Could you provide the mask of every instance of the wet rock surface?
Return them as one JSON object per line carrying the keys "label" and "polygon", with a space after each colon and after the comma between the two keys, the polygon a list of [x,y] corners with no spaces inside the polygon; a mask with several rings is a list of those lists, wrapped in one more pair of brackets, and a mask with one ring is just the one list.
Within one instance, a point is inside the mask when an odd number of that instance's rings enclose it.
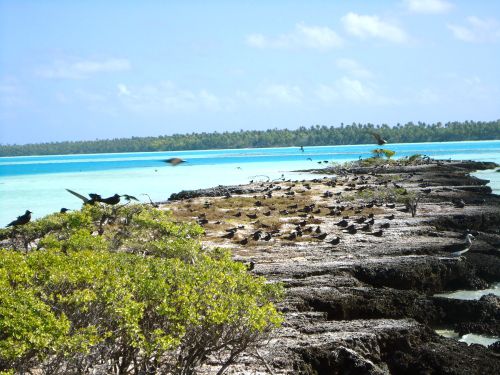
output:
{"label": "wet rock surface", "polygon": [[[255,262],[254,273],[275,282],[282,282],[286,289],[286,299],[279,304],[286,321],[259,350],[261,356],[243,355],[227,373],[243,374],[500,374],[500,359],[498,343],[487,347],[467,344],[437,335],[432,327],[448,325],[461,334],[474,333],[500,336],[500,298],[489,294],[473,302],[432,296],[436,293],[461,289],[480,289],[500,280],[500,197],[492,194],[485,181],[468,175],[475,170],[494,168],[494,164],[471,162],[441,162],[431,161],[420,165],[322,170],[323,174],[336,174],[313,181],[276,183],[265,186],[255,184],[231,189],[231,198],[211,198],[228,201],[243,197],[252,203],[251,215],[253,219],[241,224],[237,220],[249,212],[226,205],[222,215],[212,218],[210,208],[192,217],[204,219],[207,245],[230,247],[238,260]],[[280,226],[271,238],[264,241],[255,232],[268,212]],[[224,189],[219,187],[170,198],[192,200],[196,197],[205,202],[207,198],[225,196]],[[451,256],[450,249],[463,246],[466,233],[474,233],[475,238],[469,251],[460,256]],[[271,210],[269,191],[286,199],[291,210]],[[242,225],[233,239],[221,239],[224,229],[238,224]],[[418,202],[416,215],[412,216],[407,203],[416,197]],[[336,225],[344,219],[358,231],[350,231]],[[324,239],[306,231],[309,226],[327,234]],[[188,201],[172,202],[174,212]],[[366,226],[370,214],[375,223]],[[336,237],[340,238],[338,244],[329,243]],[[263,234],[272,229],[259,227]],[[214,199],[207,207],[217,206]],[[394,190],[394,195],[385,193]]]}

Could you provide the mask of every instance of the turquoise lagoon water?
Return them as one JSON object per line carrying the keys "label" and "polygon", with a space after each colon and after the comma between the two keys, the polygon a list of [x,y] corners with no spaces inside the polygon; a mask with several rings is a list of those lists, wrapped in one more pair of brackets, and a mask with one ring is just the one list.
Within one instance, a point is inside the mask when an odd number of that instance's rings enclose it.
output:
{"label": "turquoise lagoon water", "polygon": [[[34,212],[34,219],[63,208],[78,209],[81,205],[81,201],[64,190],[68,188],[84,194],[93,193],[109,196],[115,193],[134,195],[144,201],[148,200],[142,193],[148,193],[154,201],[164,201],[173,193],[185,189],[196,189],[220,185],[247,183],[251,180],[277,179],[283,174],[288,178],[305,178],[311,175],[290,172],[295,170],[322,167],[317,161],[342,162],[370,156],[370,152],[376,145],[353,145],[349,146],[331,146],[305,147],[304,153],[297,147],[184,151],[169,152],[104,154],[9,157],[0,158],[0,226],[4,226],[28,209]],[[500,162],[500,141],[391,144],[387,147],[396,151],[398,158],[419,153],[442,159],[467,159]],[[478,177],[492,180],[492,188],[500,194],[500,174],[493,171],[477,172]],[[172,157],[184,158],[188,162],[174,167],[162,161]]]}

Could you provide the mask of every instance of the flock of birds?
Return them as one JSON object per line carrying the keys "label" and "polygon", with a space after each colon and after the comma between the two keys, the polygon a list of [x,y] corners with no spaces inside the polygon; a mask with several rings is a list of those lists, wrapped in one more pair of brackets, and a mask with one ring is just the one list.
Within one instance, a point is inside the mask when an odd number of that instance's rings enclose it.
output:
{"label": "flock of birds", "polygon": [[[297,213],[301,220],[294,222],[295,227],[293,231],[285,234],[278,229],[268,230],[268,225],[259,222],[260,228],[253,232],[248,237],[238,240],[239,245],[247,245],[250,240],[259,241],[269,241],[274,237],[281,237],[287,240],[292,241],[308,233],[312,239],[326,242],[331,245],[337,245],[342,241],[338,235],[326,240],[329,234],[323,231],[319,225],[314,224],[314,214],[320,214],[322,209],[313,203],[300,208],[297,204],[289,205],[286,209],[278,211],[280,216],[285,216]],[[348,215],[344,215],[341,220],[335,223],[345,233],[353,235],[359,232],[378,237],[383,236],[384,230],[390,227],[389,221],[395,218],[394,214],[383,216],[387,221],[378,225],[378,228],[374,228],[375,220],[374,213],[367,214],[369,215],[352,218]],[[124,198],[126,202],[139,201],[135,196],[124,194],[118,194],[105,198],[98,194],[90,193],[87,197],[67,188],[66,191],[82,200],[84,205],[99,203],[116,206]],[[341,216],[343,211],[351,210],[355,213],[361,213],[364,208],[371,208],[375,205],[382,205],[373,201],[358,207],[347,207],[343,205],[334,205],[322,207],[329,210],[327,216]],[[465,243],[453,246],[449,249],[451,256],[461,256],[470,249],[474,236],[467,234],[465,238]],[[7,225],[7,227],[15,227],[27,224],[31,219],[31,211],[27,210],[24,214],[19,216]],[[226,239],[233,239],[238,231],[244,229],[243,224],[225,230],[225,234],[220,237]],[[265,191],[264,199],[272,197],[272,191],[281,190],[281,186],[275,186],[271,184]],[[176,157],[164,160],[165,163],[175,166],[187,161]],[[377,144],[381,146],[388,142],[377,133],[371,132]],[[346,190],[354,189],[356,185],[355,180],[359,178],[363,180],[369,179],[369,177],[361,176],[353,179]],[[196,219],[201,226],[208,223],[206,216],[202,214]],[[292,199],[295,192],[291,190],[294,185],[287,188],[283,196],[287,196]],[[269,217],[277,209],[271,206],[261,215]],[[245,214],[251,220],[257,219],[257,212]],[[465,203],[461,200],[453,202],[456,207],[464,207]],[[333,197],[333,192],[327,191],[323,193],[323,198]],[[254,203],[256,207],[262,206],[262,202],[256,199]],[[310,184],[303,182],[304,188],[311,190]],[[151,205],[158,207],[156,203],[148,196]],[[60,213],[68,212],[68,208],[61,208]],[[243,214],[239,211],[232,216],[239,217]],[[386,204],[386,208],[394,208],[394,204]],[[327,182],[331,186],[335,186],[335,182]],[[300,145],[300,150],[304,153],[304,147]],[[254,264],[250,264],[252,269]]]}

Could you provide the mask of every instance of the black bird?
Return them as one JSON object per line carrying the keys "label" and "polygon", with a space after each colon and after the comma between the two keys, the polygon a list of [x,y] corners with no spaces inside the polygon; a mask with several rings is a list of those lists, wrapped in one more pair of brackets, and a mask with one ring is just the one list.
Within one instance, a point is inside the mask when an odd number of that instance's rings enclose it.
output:
{"label": "black bird", "polygon": [[251,219],[255,219],[257,218],[257,214],[246,214],[247,217]]}
{"label": "black bird", "polygon": [[464,208],[466,204],[465,203],[463,199],[453,199],[452,202],[455,206],[455,207],[460,208]]}
{"label": "black bird", "polygon": [[315,233],[320,234],[321,232],[321,230],[320,226],[317,226],[316,230],[315,228]]}
{"label": "black bird", "polygon": [[68,209],[63,207],[63,208],[60,209],[60,213],[64,213],[63,214],[67,212],[68,211],[70,210]]}
{"label": "black bird", "polygon": [[232,216],[238,217],[241,217],[241,212],[237,212],[237,213]]}
{"label": "black bird", "polygon": [[270,216],[271,215],[271,211],[266,211],[268,212],[264,212],[263,215],[266,216]]}
{"label": "black bird", "polygon": [[243,245],[247,245],[248,243],[248,238],[246,238],[242,239],[240,242],[239,240],[239,244]]}
{"label": "black bird", "polygon": [[381,146],[387,143],[387,141],[381,137],[381,135],[375,132],[371,132],[372,136],[375,138],[378,145]]}
{"label": "black bird", "polygon": [[249,264],[246,265],[247,272],[248,271],[252,271],[254,269],[255,265],[256,264],[252,261],[250,261]]}
{"label": "black bird", "polygon": [[373,236],[381,237],[383,235],[383,231],[381,230],[380,230],[373,232],[367,234],[375,235]]}
{"label": "black bird", "polygon": [[221,237],[221,238],[225,238],[229,239],[234,237],[235,236],[235,232],[233,231],[231,231],[226,234],[222,236]]}
{"label": "black bird", "polygon": [[386,207],[391,208],[395,208],[395,204],[393,203],[388,203],[387,202]]}
{"label": "black bird", "polygon": [[252,238],[256,241],[258,241],[261,237],[262,232],[263,231],[259,230],[257,231],[252,234]]}
{"label": "black bird", "polygon": [[388,216],[385,216],[385,218],[389,220],[392,220],[396,217],[394,216],[396,215],[392,214]]}
{"label": "black bird", "polygon": [[390,223],[386,222],[388,223],[384,223],[380,225],[380,228],[382,228],[386,229],[390,227]]}
{"label": "black bird", "polygon": [[348,225],[348,221],[344,219],[339,222],[334,225],[336,225],[342,227],[347,227]]}
{"label": "black bird", "polygon": [[26,212],[22,215],[17,217],[17,219],[8,224],[7,227],[14,226],[24,225],[28,223],[31,219],[31,216],[32,212],[28,210],[26,210]]}
{"label": "black bird", "polygon": [[131,195],[125,194],[124,194],[119,197],[123,197],[126,201],[130,202],[132,200],[139,201],[136,197]]}
{"label": "black bird", "polygon": [[305,160],[313,161],[312,158],[308,157],[310,158],[308,158]]}
{"label": "black bird", "polygon": [[290,233],[287,237],[283,237],[287,240],[295,240],[297,237],[297,233],[295,232]]}
{"label": "black bird", "polygon": [[300,146],[300,149],[303,153],[304,151],[304,150],[303,146]]}
{"label": "black bird", "polygon": [[314,238],[319,240],[323,240],[327,237],[327,233],[326,232],[321,234],[320,234],[316,236],[311,236]]}
{"label": "black bird", "polygon": [[261,238],[265,241],[267,241],[271,240],[272,236],[271,233],[267,232],[264,237]]}
{"label": "black bird", "polygon": [[171,159],[167,159],[163,161],[170,164],[173,166],[183,163],[187,161],[179,158],[169,158]]}
{"label": "black bird", "polygon": [[118,194],[114,194],[113,196],[106,198],[102,198],[98,201],[100,202],[111,205],[115,205],[119,203],[120,201],[120,195]]}
{"label": "black bird", "polygon": [[94,193],[89,194],[90,199],[76,192],[69,189],[66,189],[68,192],[77,197],[83,201],[84,205],[89,204],[95,204],[93,203],[98,202],[101,200],[101,196],[97,194],[92,194]]}
{"label": "black bird", "polygon": [[335,237],[335,238],[329,241],[326,242],[330,244],[332,245],[336,245],[340,243],[340,239],[339,237]]}

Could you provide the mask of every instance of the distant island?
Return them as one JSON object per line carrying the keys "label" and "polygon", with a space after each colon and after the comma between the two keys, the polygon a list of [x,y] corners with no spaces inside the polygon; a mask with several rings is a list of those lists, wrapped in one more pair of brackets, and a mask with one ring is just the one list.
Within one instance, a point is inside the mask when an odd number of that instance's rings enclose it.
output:
{"label": "distant island", "polygon": [[423,122],[400,124],[392,127],[387,125],[361,124],[341,125],[337,127],[316,125],[309,127],[300,127],[294,130],[284,129],[254,130],[227,132],[176,134],[168,136],[122,138],[86,141],[72,141],[19,145],[0,145],[0,156],[14,156],[37,155],[103,153],[139,152],[189,150],[240,148],[338,145],[361,144],[373,143],[373,138],[371,132],[376,132],[391,143],[400,143],[491,140],[500,139],[500,120],[494,121],[474,121],[439,123],[428,124]]}

